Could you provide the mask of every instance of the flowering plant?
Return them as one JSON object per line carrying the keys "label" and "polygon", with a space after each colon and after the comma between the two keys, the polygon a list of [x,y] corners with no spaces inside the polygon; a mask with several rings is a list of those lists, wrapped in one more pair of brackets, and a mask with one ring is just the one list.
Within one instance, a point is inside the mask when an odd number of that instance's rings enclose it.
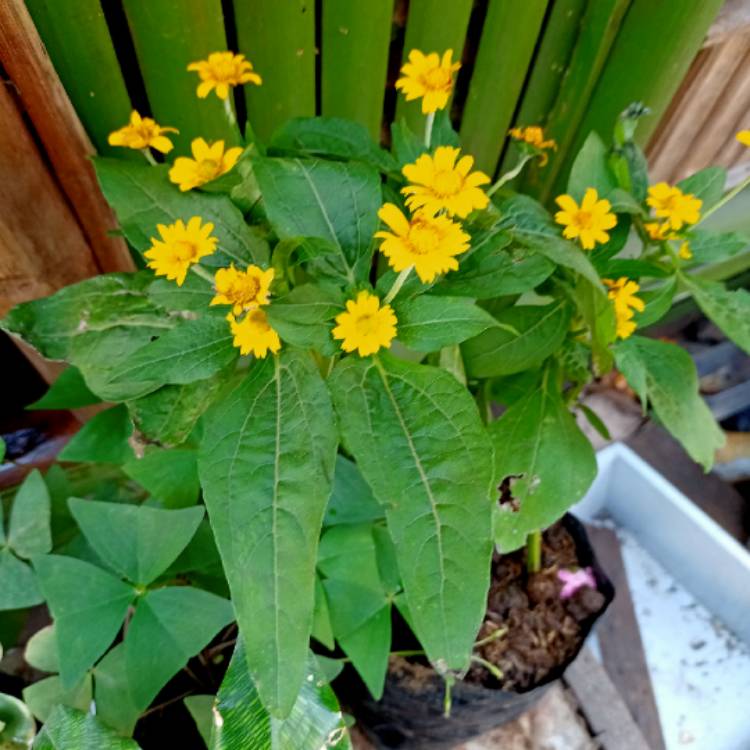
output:
{"label": "flowering plant", "polygon": [[[421,99],[426,131],[418,136],[402,122],[393,127],[391,151],[383,150],[358,124],[333,117],[290,120],[265,145],[248,133],[243,150],[194,138],[191,157],[180,156],[170,165],[97,158],[98,177],[128,242],[143,260],[136,273],[102,275],[14,309],[2,325],[49,357],[73,364],[77,387],[115,405],[97,415],[65,449],[63,460],[120,462],[167,509],[197,502],[197,492],[181,492],[197,470],[213,537],[219,550],[252,681],[263,704],[274,716],[290,714],[308,673],[310,640],[342,649],[376,697],[382,690],[390,647],[390,610],[398,606],[437,672],[450,680],[466,671],[484,611],[493,549],[508,551],[527,545],[530,569],[539,568],[539,535],[584,494],[596,472],[595,455],[574,414],[607,431],[578,397],[591,380],[617,367],[643,402],[707,469],[723,435],[698,394],[696,373],[689,355],[675,345],[636,334],[665,316],[677,291],[692,294],[702,310],[745,350],[750,350],[750,296],[693,273],[702,264],[730,257],[746,245],[744,237],[705,230],[701,223],[733,194],[724,195],[724,169],[707,168],[676,185],[649,185],[644,156],[633,140],[639,108],[623,113],[610,146],[594,133],[585,141],[554,212],[509,185],[531,159],[546,162],[555,145],[538,126],[512,130],[519,165],[493,182],[462,149],[446,113],[458,64],[446,54],[412,52],[397,84],[408,99]],[[232,120],[231,86],[262,81],[242,56],[219,53],[189,67],[201,77],[197,95],[222,97]],[[129,125],[111,136],[114,145],[169,153],[169,129],[134,112]],[[71,684],[110,647],[114,633],[93,643],[67,642],[62,674]],[[168,562],[146,576],[117,570],[135,585],[136,619]],[[42,556],[35,567],[56,622],[66,619],[55,603],[54,569]],[[73,510],[87,538],[98,513],[79,504]],[[187,540],[201,518],[184,515]],[[513,500],[500,502],[502,485]]]}

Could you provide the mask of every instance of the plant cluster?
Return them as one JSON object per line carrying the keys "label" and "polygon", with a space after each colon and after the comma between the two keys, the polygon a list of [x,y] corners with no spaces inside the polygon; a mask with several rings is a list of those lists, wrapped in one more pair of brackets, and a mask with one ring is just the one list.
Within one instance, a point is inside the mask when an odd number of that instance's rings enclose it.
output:
{"label": "plant cluster", "polygon": [[[539,534],[582,497],[596,474],[595,455],[575,415],[606,434],[602,421],[578,400],[587,383],[617,367],[644,404],[706,469],[723,436],[698,393],[696,371],[688,354],[675,345],[636,334],[666,315],[676,294],[691,294],[705,314],[750,352],[750,296],[702,276],[701,266],[736,255],[747,244],[744,237],[703,229],[702,222],[745,185],[724,196],[725,170],[710,167],[675,185],[649,184],[644,156],[632,138],[641,110],[623,112],[610,146],[594,133],[585,141],[555,212],[509,187],[530,159],[545,162],[556,145],[536,126],[511,130],[519,164],[493,182],[461,148],[446,112],[457,68],[450,50],[442,55],[412,51],[396,87],[423,104],[424,135],[397,123],[387,152],[358,124],[338,118],[295,118],[263,144],[247,128],[242,149],[194,138],[191,157],[157,165],[149,149],[170,153],[169,129],[135,113],[110,142],[145,152],[152,164],[98,157],[96,172],[125,237],[142,261],[138,272],[101,275],[13,309],[1,325],[48,357],[71,365],[42,403],[51,409],[101,401],[112,404],[86,424],[59,457],[65,461],[117,464],[150,495],[145,503],[71,499],[51,514],[75,533],[64,539],[49,533],[50,502],[42,478],[32,473],[13,502],[7,536],[0,536],[0,610],[47,602],[55,624],[35,637],[30,650],[54,676],[32,686],[40,719],[55,702],[84,709],[94,695],[98,719],[125,735],[170,677],[236,618],[241,638],[215,706],[212,747],[225,747],[238,710],[230,697],[239,684],[254,697],[258,732],[279,732],[310,715],[319,742],[348,743],[333,697],[315,676],[331,661],[311,654],[311,641],[346,655],[376,698],[383,688],[391,642],[391,608],[396,606],[415,633],[435,670],[449,682],[466,672],[485,609],[492,550],[511,551],[528,543],[530,568],[538,567]],[[219,52],[189,67],[200,75],[199,96],[218,95],[233,123],[232,86],[262,81],[243,57]],[[60,709],[59,726],[90,722],[70,709]],[[503,485],[514,500],[500,503]]]}

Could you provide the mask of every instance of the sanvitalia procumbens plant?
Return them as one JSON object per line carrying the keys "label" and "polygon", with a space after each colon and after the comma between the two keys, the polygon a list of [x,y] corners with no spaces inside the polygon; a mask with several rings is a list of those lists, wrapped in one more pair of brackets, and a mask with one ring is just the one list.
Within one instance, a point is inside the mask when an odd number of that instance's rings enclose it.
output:
{"label": "sanvitalia procumbens plant", "polygon": [[[12,310],[3,325],[51,358],[66,360],[79,369],[88,390],[117,406],[97,416],[66,449],[70,461],[106,455],[135,472],[159,500],[167,491],[158,468],[171,465],[175,478],[194,470],[196,443],[201,488],[228,582],[252,682],[263,704],[275,717],[293,713],[308,673],[310,638],[343,649],[376,697],[382,690],[390,646],[390,609],[395,604],[414,630],[434,668],[450,682],[467,669],[484,611],[493,545],[506,552],[528,543],[529,567],[539,566],[539,534],[582,496],[596,473],[594,454],[573,413],[577,410],[601,429],[599,418],[577,403],[584,385],[617,366],[640,397],[697,461],[708,467],[723,436],[698,394],[696,372],[688,354],[674,345],[634,334],[664,316],[677,289],[685,289],[733,340],[750,352],[750,296],[692,274],[693,267],[730,256],[746,245],[744,238],[702,230],[701,221],[741,188],[724,197],[724,170],[709,168],[676,185],[649,185],[644,157],[631,138],[640,112],[624,112],[611,147],[594,134],[585,142],[554,212],[506,187],[530,159],[546,160],[554,146],[536,126],[511,131],[519,153],[518,166],[492,183],[461,150],[445,111],[457,66],[450,57],[413,51],[397,85],[409,99],[422,99],[425,136],[415,136],[402,121],[393,127],[391,153],[374,144],[360,125],[336,118],[292,119],[265,145],[253,139],[241,153],[195,139],[192,159],[180,156],[172,167],[98,158],[98,177],[126,238],[149,267],[136,273],[103,275]],[[202,96],[212,87],[225,102],[231,86],[243,83],[247,62],[230,56],[201,62]],[[135,116],[116,137],[124,146],[168,152],[164,127]],[[37,566],[58,628],[63,618],[53,564]],[[122,607],[128,607],[133,589],[108,573],[107,586],[122,586]],[[75,677],[102,655],[99,648],[72,671]],[[499,503],[501,486],[508,488],[513,502]],[[493,420],[492,403],[506,407],[500,418]],[[61,569],[85,563],[59,558]],[[133,579],[110,559],[121,579]]]}

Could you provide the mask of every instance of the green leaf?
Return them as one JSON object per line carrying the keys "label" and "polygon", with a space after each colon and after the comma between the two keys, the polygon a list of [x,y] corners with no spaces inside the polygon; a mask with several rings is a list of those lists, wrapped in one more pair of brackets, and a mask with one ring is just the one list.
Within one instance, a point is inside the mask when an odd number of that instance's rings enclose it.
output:
{"label": "green leaf", "polygon": [[7,549],[0,549],[0,612],[25,608],[37,605],[44,601],[39,589],[34,573],[30,566],[16,557]]}
{"label": "green leaf", "polygon": [[616,336],[616,320],[612,300],[600,293],[600,288],[592,285],[585,279],[580,279],[574,290],[574,300],[580,314],[590,331],[591,338],[590,343],[595,374],[603,374],[611,370],[613,359],[610,347]]}
{"label": "green leaf", "polygon": [[560,346],[569,328],[572,310],[565,300],[561,299],[544,306],[513,306],[495,316],[499,324],[461,345],[467,373],[470,377],[493,377],[512,374],[537,366]]}
{"label": "green leaf", "polygon": [[48,489],[39,471],[35,468],[27,476],[16,493],[10,514],[7,539],[7,544],[19,557],[28,558],[51,551],[52,543],[50,528],[50,501]]}
{"label": "green leaf", "polygon": [[581,201],[587,189],[592,188],[597,190],[600,198],[607,198],[612,191],[617,187],[617,183],[610,169],[608,161],[608,149],[598,134],[594,131],[590,132],[572,165],[567,187],[567,191],[577,202]]}
{"label": "green leaf", "polygon": [[345,443],[374,493],[386,509],[386,515],[417,636],[431,660],[441,672],[467,667],[473,641],[485,611],[491,548],[491,514],[492,448],[471,396],[452,375],[440,369],[404,362],[385,354],[377,359],[346,358],[335,369],[329,380]]}
{"label": "green leaf", "polygon": [[589,406],[579,402],[578,407],[589,423],[603,439],[609,441],[612,439],[608,429],[602,419]]}
{"label": "green leaf", "polygon": [[330,650],[334,650],[335,646],[335,639],[331,625],[329,608],[326,595],[320,577],[316,577],[315,586],[315,602],[312,627],[311,636]]}
{"label": "green leaf", "polygon": [[702,230],[695,230],[690,232],[689,239],[689,247],[692,254],[691,264],[713,263],[733,257],[747,248],[750,242],[747,236],[737,232],[721,233]]}
{"label": "green leaf", "polygon": [[405,345],[418,351],[430,352],[465,341],[496,325],[495,319],[472,301],[461,297],[451,297],[423,295],[394,303],[394,309],[397,319],[397,338]]}
{"label": "green leaf", "polygon": [[203,507],[186,508],[181,510],[164,510],[159,508],[70,498],[69,505],[72,513],[88,542],[97,554],[110,568],[134,583],[144,586],[150,583],[163,573],[189,543],[204,515]]}
{"label": "green leaf", "polygon": [[57,705],[62,705],[88,712],[92,699],[92,679],[90,674],[86,674],[79,683],[69,690],[64,689],[59,677],[53,676],[40,680],[24,688],[23,693],[24,700],[34,715],[40,721],[45,723]]}
{"label": "green leaf", "polygon": [[212,376],[229,365],[239,357],[238,351],[233,345],[233,337],[227,321],[220,317],[208,317],[184,321],[130,355],[122,365],[114,370],[108,382],[99,384],[96,393],[113,400],[133,399],[153,391],[165,384],[186,385]]}
{"label": "green leaf", "polygon": [[247,668],[247,657],[242,639],[239,639],[228,670],[218,693],[214,711],[218,717],[214,722],[210,750],[241,750],[248,748],[255,750],[318,750],[323,747],[335,747],[341,750],[351,748],[346,727],[334,693],[322,678],[313,655],[309,655],[300,692],[287,719],[278,719],[268,714],[262,702],[262,696]]}
{"label": "green leaf", "polygon": [[536,251],[557,265],[569,268],[577,273],[591,283],[594,288],[604,294],[604,289],[597,273],[591,262],[581,249],[571,242],[558,237],[536,236],[525,234],[519,236],[519,240],[527,247]]}
{"label": "green leaf", "polygon": [[336,268],[340,276],[351,284],[366,280],[369,270],[373,236],[378,224],[377,212],[382,202],[379,176],[372,168],[356,163],[337,163],[320,160],[285,159],[256,159],[254,168],[270,223],[280,238],[312,237],[321,238],[333,244],[337,251]]}
{"label": "green leaf", "polygon": [[135,704],[131,694],[125,660],[125,643],[120,643],[108,652],[94,668],[92,672],[94,679],[97,716],[106,724],[114,729],[121,735],[130,736],[140,715],[141,711]]}
{"label": "green leaf", "polygon": [[162,278],[155,279],[148,288],[147,293],[149,298],[158,306],[175,311],[191,311],[201,313],[209,311],[211,301],[215,295],[215,291],[209,281],[195,273],[189,273],[180,287],[174,281]]}
{"label": "green leaf", "polygon": [[199,468],[206,503],[231,590],[239,625],[247,646],[248,661],[264,705],[274,714],[284,716],[290,712],[302,683],[314,605],[315,566],[319,533],[332,482],[337,441],[333,414],[327,390],[311,358],[286,347],[279,356],[257,362],[241,384],[213,407],[207,416]]}
{"label": "green leaf", "polygon": [[72,688],[111,644],[122,625],[126,612],[135,595],[133,588],[96,566],[78,559],[54,555],[45,555],[34,559],[34,566],[39,584],[54,620],[62,682],[65,689]]}
{"label": "green leaf", "polygon": [[140,750],[139,745],[133,740],[120,737],[100,723],[94,715],[64,706],[58,706],[51,715],[33,744],[33,750],[93,750]]}
{"label": "green leaf", "polygon": [[631,337],[615,345],[615,359],[618,368],[639,396],[645,408],[650,402],[658,418],[674,437],[681,442],[690,456],[708,471],[713,463],[715,451],[724,444],[724,435],[698,391],[698,379],[694,364],[689,354],[677,345],[638,336]]}
{"label": "green leaf", "polygon": [[149,248],[153,237],[158,237],[157,224],[172,224],[179,219],[186,221],[195,216],[200,216],[203,222],[214,223],[213,235],[218,238],[218,251],[200,261],[205,266],[227,266],[231,260],[243,267],[250,263],[266,266],[269,255],[268,246],[255,229],[247,225],[241,212],[228,197],[220,194],[199,193],[195,191],[182,192],[167,179],[168,165],[155,167],[122,160],[97,158],[94,163],[102,191],[117,215],[119,223],[129,243],[141,254]]}
{"label": "green leaf", "polygon": [[81,428],[66,445],[58,456],[59,461],[72,462],[104,463],[121,464],[134,457],[128,441],[133,429],[127,409],[123,404],[98,413]]}
{"label": "green leaf", "polygon": [[24,654],[24,660],[33,667],[43,672],[54,673],[59,672],[59,661],[57,649],[57,644],[54,625],[49,625],[39,630],[31,637],[27,643]]}
{"label": "green leaf", "polygon": [[79,369],[73,366],[69,366],[61,373],[43,397],[26,407],[29,410],[51,410],[74,409],[98,403],[102,400],[88,388]]}
{"label": "green leaf", "polygon": [[125,658],[131,695],[136,706],[144,710],[171,677],[187,664],[188,660],[204,648],[222,628],[226,627],[234,618],[230,602],[205,591],[189,587],[181,586],[162,588],[148,592],[138,603],[135,614],[129,625],[125,641]]}
{"label": "green leaf", "polygon": [[630,193],[620,188],[614,188],[607,197],[610,201],[611,207],[611,211],[618,214],[627,213],[625,214],[643,215],[643,208],[640,202]]}
{"label": "green leaf", "polygon": [[195,505],[199,496],[200,489],[197,466],[197,450],[188,448],[166,450],[150,446],[141,458],[134,458],[123,465],[123,471],[147,490],[152,497],[159,501],[168,509],[184,508]]}
{"label": "green leaf", "polygon": [[671,275],[672,271],[660,265],[634,258],[613,258],[599,264],[595,262],[595,266],[603,278],[616,279],[626,275],[629,279],[638,280],[643,277],[656,278],[665,278]]}
{"label": "green leaf", "polygon": [[314,348],[326,355],[335,354],[339,349],[338,344],[332,339],[331,332],[333,318],[344,310],[342,296],[331,289],[312,284],[302,284],[283,297],[275,300],[265,309],[270,323],[284,341],[290,344],[304,348]]}
{"label": "green leaf", "polygon": [[492,423],[489,429],[495,448],[496,463],[495,486],[499,487],[505,479],[510,478],[510,490],[516,503],[499,505],[495,521],[495,540],[502,551],[507,552],[522,546],[528,533],[548,527],[562,516],[567,509],[583,496],[596,475],[596,460],[590,443],[578,427],[563,401],[548,370],[540,384],[523,398],[512,404],[499,420]]}
{"label": "green leaf", "polygon": [[634,319],[639,329],[653,324],[659,321],[671,308],[672,302],[677,286],[677,281],[676,277],[672,277],[655,289],[651,291],[645,291],[639,292],[637,296],[641,298],[645,304],[645,309],[641,312],[635,312]]}
{"label": "green leaf", "polygon": [[183,702],[194,721],[197,729],[207,748],[208,748],[211,741],[211,734],[213,723],[213,707],[215,700],[215,695],[191,695],[184,698]]}
{"label": "green leaf", "polygon": [[0,747],[4,750],[25,750],[29,748],[36,732],[36,727],[33,716],[25,704],[13,696],[0,693]]}
{"label": "green leaf", "polygon": [[427,150],[423,139],[411,130],[404,117],[391,123],[392,150],[399,167],[415,162],[418,157]]}
{"label": "green leaf", "polygon": [[311,117],[309,118],[292,118],[282,125],[273,135],[268,148],[274,151],[290,152],[309,157],[333,157],[345,160],[360,161],[384,172],[397,171],[397,165],[392,156],[374,143],[366,127],[357,122],[335,117]]}
{"label": "green leaf", "polygon": [[692,194],[703,201],[701,209],[702,213],[717,203],[723,195],[727,175],[725,167],[712,166],[703,169],[677,183],[677,185],[683,192]]}
{"label": "green leaf", "polygon": [[354,524],[384,518],[384,510],[375,498],[369,486],[365,481],[355,463],[341,455],[337,455],[336,460],[333,488],[326,512],[324,521],[325,525],[348,524]]}
{"label": "green leaf", "polygon": [[744,289],[729,290],[721,283],[696,278],[682,275],[681,279],[703,312],[733,341],[746,352],[750,353],[750,293]]}

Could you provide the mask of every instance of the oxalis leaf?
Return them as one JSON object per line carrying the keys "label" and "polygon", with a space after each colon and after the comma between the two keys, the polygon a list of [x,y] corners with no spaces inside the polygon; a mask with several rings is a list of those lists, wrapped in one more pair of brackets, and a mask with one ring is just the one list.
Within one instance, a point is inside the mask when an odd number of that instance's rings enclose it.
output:
{"label": "oxalis leaf", "polygon": [[615,364],[639,396],[645,408],[650,401],[658,418],[664,425],[685,448],[690,456],[708,471],[713,463],[715,451],[724,444],[724,435],[698,391],[698,379],[694,363],[688,353],[676,345],[639,336],[633,336],[615,345]]}
{"label": "oxalis leaf", "polygon": [[398,563],[416,633],[438,671],[466,668],[474,639],[485,610],[491,550],[491,517],[492,447],[471,397],[452,375],[436,368],[401,361],[385,353],[376,359],[345,358],[335,369],[329,381],[344,440],[377,499],[385,506],[388,527],[395,546]]}
{"label": "oxalis leaf", "polygon": [[582,497],[596,475],[596,461],[590,442],[580,430],[563,401],[548,369],[538,386],[510,406],[500,419],[492,423],[489,429],[495,449],[496,463],[495,484],[499,487],[507,478],[514,502],[500,505],[495,520],[495,540],[502,551],[510,551],[523,545],[529,532],[545,528],[553,523],[574,503]]}
{"label": "oxalis leaf", "polygon": [[226,572],[240,629],[245,639],[250,670],[264,705],[275,715],[284,716],[291,710],[303,680],[314,604],[315,565],[322,518],[331,490],[337,439],[330,397],[311,357],[286,347],[279,356],[256,362],[245,380],[206,414],[199,470],[209,515]]}
{"label": "oxalis leaf", "polygon": [[33,744],[33,750],[93,750],[139,750],[139,746],[134,740],[122,738],[100,723],[96,717],[78,710],[59,705],[51,715]]}

